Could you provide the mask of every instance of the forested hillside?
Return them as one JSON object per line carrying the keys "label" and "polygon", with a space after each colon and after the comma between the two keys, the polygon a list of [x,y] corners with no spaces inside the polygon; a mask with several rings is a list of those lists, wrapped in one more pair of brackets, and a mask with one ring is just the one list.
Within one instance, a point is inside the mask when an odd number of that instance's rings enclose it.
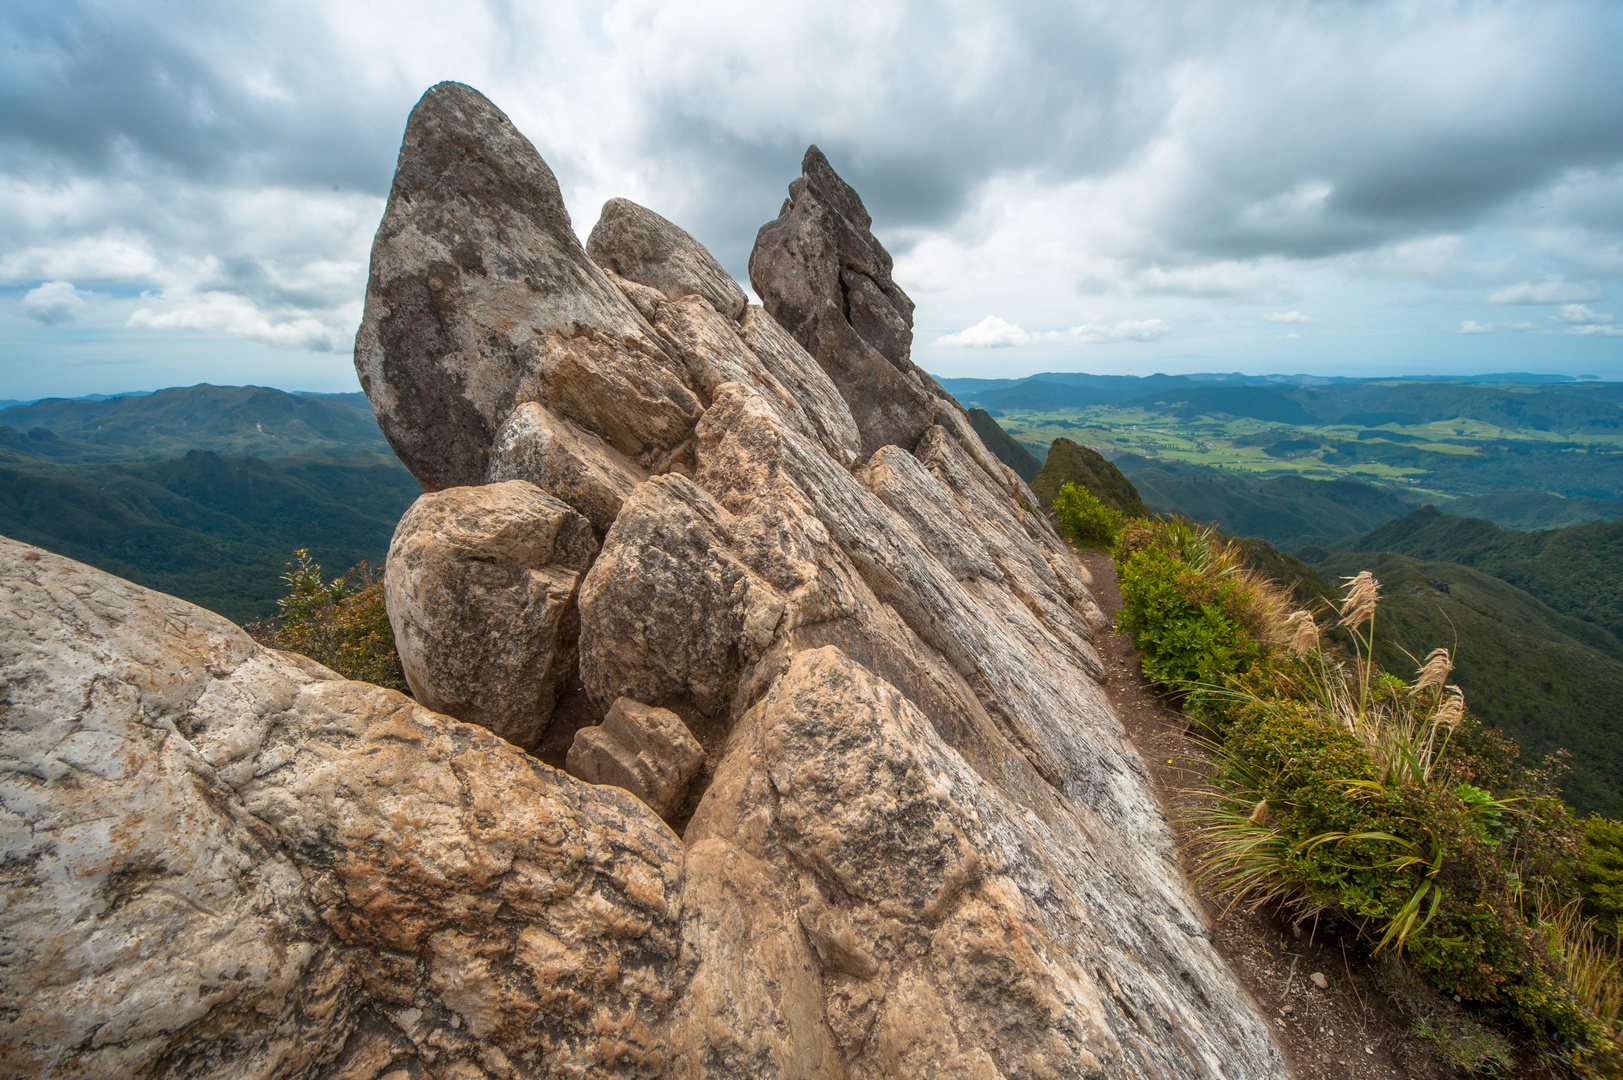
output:
{"label": "forested hillside", "polygon": [[0,412],[0,533],[79,560],[209,608],[240,623],[273,614],[283,587],[279,579],[295,548],[306,548],[333,575],[363,560],[380,566],[395,524],[421,488],[389,450],[362,395],[291,394],[267,388],[201,386],[102,400],[46,400]]}
{"label": "forested hillside", "polygon": [[1558,611],[1605,628],[1613,635],[1623,636],[1623,522],[1598,522],[1556,530],[1521,532],[1503,529],[1487,521],[1453,518],[1432,507],[1424,507],[1366,534],[1330,546],[1358,552],[1392,551],[1423,559],[1451,562],[1473,567],[1519,587]]}
{"label": "forested hillside", "polygon": [[1411,495],[1353,480],[1318,481],[1292,475],[1265,480],[1240,473],[1174,462],[1153,461],[1134,455],[1123,455],[1114,462],[1130,479],[1148,506],[1160,512],[1178,513],[1198,522],[1214,523],[1233,536],[1258,536],[1286,549],[1324,538],[1334,538],[1369,530],[1410,511],[1415,504]]}
{"label": "forested hillside", "polygon": [[333,453],[363,451],[390,452],[363,394],[292,394],[271,388],[201,385],[105,399],[49,399],[0,410],[0,458],[57,461],[105,461],[178,455],[193,449],[268,457],[315,451]]}
{"label": "forested hillside", "polygon": [[0,534],[59,553],[204,606],[240,623],[276,613],[274,600],[283,591],[279,578],[294,549],[307,547],[318,562],[335,574],[364,559],[379,566],[398,518],[421,491],[415,480],[391,455],[305,455],[268,459],[193,451],[181,457],[146,462],[42,466],[0,465]]}

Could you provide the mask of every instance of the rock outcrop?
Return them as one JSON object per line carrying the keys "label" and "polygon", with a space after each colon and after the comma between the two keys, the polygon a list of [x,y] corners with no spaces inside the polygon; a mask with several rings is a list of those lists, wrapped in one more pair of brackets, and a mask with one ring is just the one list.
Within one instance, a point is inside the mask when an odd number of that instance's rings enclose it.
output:
{"label": "rock outcrop", "polygon": [[[1282,1077],[1268,1029],[1213,949],[1144,769],[1104,697],[1092,636],[1103,621],[1078,565],[1017,476],[988,452],[957,405],[909,360],[911,310],[859,199],[814,148],[750,261],[754,308],[691,236],[649,211],[615,199],[585,248],[574,235],[551,172],[501,112],[469,87],[441,83],[413,111],[374,255],[355,363],[385,432],[430,494],[403,520],[390,566],[390,613],[424,696],[502,731],[573,648],[586,698],[621,718],[576,736],[575,769],[641,789],[650,806],[613,786],[585,785],[485,731],[257,646],[207,614],[47,556],[25,565],[6,600],[6,908],[29,968],[5,971],[7,998],[31,1001],[0,1054],[63,1075],[552,1077]],[[631,766],[638,735],[618,730],[636,702],[670,734],[685,720],[708,751],[682,838],[657,817],[677,800]],[[469,664],[482,625],[494,660]]]}
{"label": "rock outcrop", "polygon": [[862,432],[865,455],[887,444],[913,445],[932,421],[939,401],[948,395],[910,359],[914,304],[892,279],[893,259],[871,232],[871,219],[858,194],[838,176],[815,145],[804,154],[802,177],[793,182],[778,218],[761,227],[749,264],[750,280],[770,316],[792,332],[837,383]]}
{"label": "rock outcrop", "polygon": [[0,1075],[11,1077],[506,1077],[540,1075],[662,1076],[671,1059],[664,1039],[681,970],[682,845],[645,804],[615,789],[585,785],[483,730],[428,711],[396,692],[344,680],[309,660],[263,648],[218,616],[70,561],[0,538],[0,822],[0,934],[7,945],[0,957]]}

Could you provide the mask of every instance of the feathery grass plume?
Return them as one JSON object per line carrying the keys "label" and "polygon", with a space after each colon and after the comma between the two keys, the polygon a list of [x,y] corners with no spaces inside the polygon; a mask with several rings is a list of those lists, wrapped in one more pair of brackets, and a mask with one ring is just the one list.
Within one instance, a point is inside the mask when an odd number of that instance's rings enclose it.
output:
{"label": "feathery grass plume", "polygon": [[[1353,636],[1361,671],[1358,713],[1361,721],[1369,706],[1369,679],[1373,665],[1374,643],[1374,617],[1379,598],[1379,581],[1367,570],[1343,579],[1347,586],[1346,594],[1338,608],[1341,615],[1340,625],[1347,627]],[[1359,629],[1364,626],[1364,634],[1360,638]]]}
{"label": "feathery grass plume", "polygon": [[1304,609],[1292,612],[1283,619],[1283,628],[1287,635],[1287,645],[1294,652],[1300,655],[1307,655],[1320,647],[1320,635],[1318,626],[1310,612]]}
{"label": "feathery grass plume", "polygon": [[1347,585],[1347,592],[1338,609],[1341,616],[1340,625],[1356,628],[1372,619],[1379,599],[1379,582],[1370,571],[1365,570],[1354,576],[1342,579]]}
{"label": "feathery grass plume", "polygon": [[1436,648],[1429,653],[1417,672],[1415,681],[1411,687],[1411,692],[1417,694],[1429,689],[1433,690],[1442,689],[1453,668],[1449,650],[1445,648]]}
{"label": "feathery grass plume", "polygon": [[1258,801],[1253,808],[1247,820],[1255,825],[1266,826],[1268,820],[1269,810],[1268,800],[1264,799]]}
{"label": "feathery grass plume", "polygon": [[1464,718],[1465,710],[1463,692],[1458,686],[1448,685],[1443,688],[1444,696],[1433,717],[1432,722],[1434,728],[1441,727],[1450,732],[1456,729]]}

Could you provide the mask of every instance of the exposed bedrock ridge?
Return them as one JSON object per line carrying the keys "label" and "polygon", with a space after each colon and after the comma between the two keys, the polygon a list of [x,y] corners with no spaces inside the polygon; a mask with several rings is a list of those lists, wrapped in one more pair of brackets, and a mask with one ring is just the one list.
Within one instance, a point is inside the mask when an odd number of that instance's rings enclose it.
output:
{"label": "exposed bedrock ridge", "polygon": [[[910,310],[857,197],[813,151],[777,225],[820,229],[840,268],[751,260],[760,296],[810,297],[811,321],[737,305],[697,241],[648,210],[617,202],[586,253],[571,228],[552,173],[503,114],[468,86],[439,84],[413,110],[373,259],[356,363],[385,433],[428,490],[396,540],[441,536],[388,592],[398,633],[461,643],[468,665],[419,659],[516,732],[545,725],[554,659],[575,652],[589,697],[669,709],[712,735],[703,791],[681,838],[627,791],[582,783],[487,732],[254,642],[208,613],[69,562],[0,541],[5,931],[14,947],[0,978],[24,1011],[0,1033],[0,1059],[30,1074],[316,1077],[755,1076],[1262,1077],[1286,1073],[1266,1026],[1213,949],[1143,768],[1104,697],[1091,637],[1101,621],[1078,564],[1015,478],[906,356]],[[528,594],[541,608],[531,685],[476,686],[480,629],[526,623]],[[855,345],[812,300],[863,276],[879,295],[840,311]],[[490,672],[527,666],[501,643]]]}
{"label": "exposed bedrock ridge", "polygon": [[[738,832],[715,826],[724,780],[778,806],[743,740],[748,718],[782,696],[809,655],[851,669],[843,687],[878,687],[906,702],[933,741],[998,798],[964,827],[967,844],[1018,845],[1022,830],[1039,829],[1048,862],[1011,886],[1073,961],[1089,1005],[1071,1004],[1105,1072],[1269,1074],[1280,1066],[1266,1031],[1210,947],[1143,768],[1104,698],[1091,637],[1103,620],[1072,553],[1038,512],[1029,489],[987,451],[956,404],[909,359],[912,307],[858,197],[813,147],[778,219],[760,230],[750,276],[767,309],[741,305],[713,258],[684,230],[627,200],[611,200],[584,251],[565,233],[548,233],[565,273],[523,279],[529,305],[583,317],[557,340],[568,361],[529,355],[508,371],[516,390],[485,476],[526,478],[589,517],[603,543],[579,590],[581,680],[600,708],[619,698],[720,718],[734,731],[686,836],[694,855],[735,886],[751,873],[794,911],[810,903],[793,849],[757,843],[768,805],[733,814]],[[464,130],[503,132],[491,142],[525,158],[505,170],[535,181],[504,203],[456,221],[456,242],[480,245],[460,279],[467,304],[444,310],[459,339],[484,341],[503,330],[476,299],[490,291],[513,237],[501,227],[518,206],[545,220],[567,220],[550,172],[499,112],[465,87],[440,86],[426,94],[410,124],[401,162],[450,156],[412,133],[445,131],[453,111]],[[434,210],[397,194],[379,232],[358,363],[364,374],[404,367],[361,346],[400,338],[378,282],[409,293],[437,270],[408,260],[395,235],[423,236],[425,249],[456,246]],[[869,1028],[856,1046],[826,1011],[850,972],[822,972],[822,1021],[767,1055],[791,1072],[790,1061],[828,1061],[819,1041],[833,1033],[844,1069],[862,1074],[899,1066]],[[697,402],[692,419],[631,450],[612,430],[639,431],[641,401],[686,399]],[[688,909],[694,953],[750,957],[750,942],[724,940],[729,921]],[[599,395],[583,377],[573,399],[541,392],[547,363],[585,372],[604,365]],[[1023,1072],[948,1005],[946,1022],[1001,1071]],[[887,901],[858,897],[832,879],[823,898],[867,918]],[[592,300],[616,292],[639,322],[587,321],[619,306]],[[385,382],[367,384],[381,418],[402,398]],[[746,903],[715,882],[702,886],[688,884],[721,905]],[[899,828],[898,806],[879,802],[869,823]],[[621,332],[637,362],[595,345]],[[861,815],[803,826],[839,834]],[[614,379],[642,380],[623,404]],[[912,972],[939,996],[941,975]],[[1157,1032],[1147,1015],[1161,1016],[1180,1033]],[[474,206],[446,180],[446,199]],[[449,384],[419,362],[419,379]],[[1119,1003],[1156,1002],[1150,1015]]]}

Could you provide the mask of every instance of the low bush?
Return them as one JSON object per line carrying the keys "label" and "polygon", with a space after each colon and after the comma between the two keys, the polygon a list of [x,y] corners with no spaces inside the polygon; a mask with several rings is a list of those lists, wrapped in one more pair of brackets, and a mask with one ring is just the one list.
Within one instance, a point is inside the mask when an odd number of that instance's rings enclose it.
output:
{"label": "low bush", "polygon": [[324,580],[321,567],[311,560],[308,550],[300,548],[281,579],[288,590],[278,601],[278,618],[250,629],[266,644],[302,654],[347,677],[408,693],[387,614],[382,581],[365,561],[350,569],[348,576]]}
{"label": "low bush", "polygon": [[1584,899],[1585,914],[1594,920],[1599,930],[1614,938],[1623,937],[1623,823],[1593,815],[1582,822],[1584,845],[1578,871],[1579,883]]}
{"label": "low bush", "polygon": [[1064,483],[1053,503],[1055,520],[1061,534],[1073,543],[1082,546],[1109,546],[1115,542],[1123,527],[1124,517],[1121,511],[1104,503],[1084,488],[1072,483]]}
{"label": "low bush", "polygon": [[1312,613],[1292,609],[1284,593],[1245,568],[1241,551],[1216,533],[1173,520],[1129,524],[1115,546],[1124,604],[1117,619],[1143,652],[1145,673],[1183,696],[1211,741],[1219,800],[1198,818],[1207,846],[1200,873],[1241,903],[1279,907],[1296,919],[1343,919],[1377,952],[1399,958],[1437,989],[1546,1040],[1581,1070],[1611,1074],[1616,1033],[1615,1005],[1593,987],[1605,984],[1605,957],[1595,951],[1592,923],[1570,923],[1577,907],[1553,908],[1543,898],[1576,896],[1578,862],[1594,880],[1604,875],[1605,855],[1579,858],[1579,828],[1554,790],[1554,768],[1522,769],[1503,738],[1478,730],[1457,687],[1450,684],[1452,658],[1441,648],[1426,657],[1410,683],[1383,672],[1372,662],[1380,584],[1368,572],[1350,580],[1334,615],[1353,650],[1331,647]]}

